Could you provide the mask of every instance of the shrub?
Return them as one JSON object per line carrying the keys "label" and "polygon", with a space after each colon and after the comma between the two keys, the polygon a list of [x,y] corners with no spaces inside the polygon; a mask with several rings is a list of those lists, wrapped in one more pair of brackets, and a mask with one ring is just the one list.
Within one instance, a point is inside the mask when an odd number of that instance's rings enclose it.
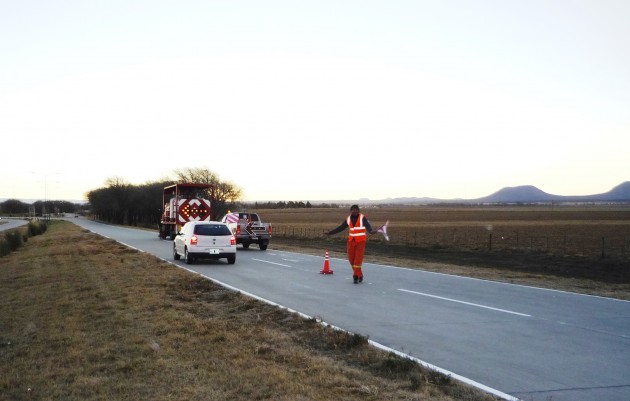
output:
{"label": "shrub", "polygon": [[5,238],[0,238],[0,257],[8,255],[11,251],[11,250],[8,243]]}
{"label": "shrub", "polygon": [[33,236],[42,234],[46,231],[47,227],[46,223],[42,221],[36,220],[30,220],[28,224],[28,236]]}
{"label": "shrub", "polygon": [[5,233],[5,239],[8,244],[10,250],[13,251],[17,250],[19,247],[23,245],[23,241],[22,234],[17,230],[12,230],[14,231],[9,231]]}
{"label": "shrub", "polygon": [[408,374],[418,367],[417,363],[409,358],[406,358],[390,353],[387,358],[379,362],[375,369],[383,374],[393,375]]}

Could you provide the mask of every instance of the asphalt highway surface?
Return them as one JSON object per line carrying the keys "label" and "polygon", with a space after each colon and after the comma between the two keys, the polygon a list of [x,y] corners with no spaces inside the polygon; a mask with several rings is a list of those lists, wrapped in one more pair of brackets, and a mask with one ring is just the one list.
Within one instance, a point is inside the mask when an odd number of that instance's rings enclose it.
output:
{"label": "asphalt highway surface", "polygon": [[10,218],[2,217],[0,221],[0,232],[12,229],[28,224],[28,221],[23,219]]}
{"label": "asphalt highway surface", "polygon": [[236,264],[228,265],[226,261],[199,261],[192,265],[172,259],[172,241],[158,239],[157,232],[111,226],[83,219],[68,219],[82,227],[158,257],[237,290],[318,319],[342,329],[368,336],[373,344],[408,355],[506,399],[570,401],[613,400],[630,400],[630,302],[494,282],[376,264],[364,264],[365,281],[361,284],[353,284],[347,260],[330,258],[331,275],[319,274],[323,267],[325,250],[320,257],[273,250],[273,238],[268,251],[260,251],[255,244],[248,249],[238,249]]}

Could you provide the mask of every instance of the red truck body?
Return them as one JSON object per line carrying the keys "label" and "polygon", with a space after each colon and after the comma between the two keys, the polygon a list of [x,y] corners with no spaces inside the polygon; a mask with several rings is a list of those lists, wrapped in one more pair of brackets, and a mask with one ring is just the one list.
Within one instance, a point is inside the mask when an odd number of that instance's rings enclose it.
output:
{"label": "red truck body", "polygon": [[212,216],[211,202],[207,198],[207,189],[211,188],[211,185],[205,184],[195,184],[185,183],[183,184],[175,184],[164,188],[163,195],[163,208],[159,228],[159,237],[164,240],[168,237],[173,240],[184,224],[190,221],[210,221]]}

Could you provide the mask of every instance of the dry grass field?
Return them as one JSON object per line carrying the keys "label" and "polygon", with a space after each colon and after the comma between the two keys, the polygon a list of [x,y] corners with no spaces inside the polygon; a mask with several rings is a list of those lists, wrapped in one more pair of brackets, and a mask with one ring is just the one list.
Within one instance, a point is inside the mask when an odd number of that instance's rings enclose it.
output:
{"label": "dry grass field", "polygon": [[50,224],[46,233],[32,238],[21,248],[0,259],[0,400],[144,400],[161,401],[257,400],[292,401],[321,400],[457,400],[480,401],[494,398],[420,366],[415,363],[369,346],[365,337],[337,331],[283,310],[243,296],[146,254],[83,230],[67,221]]}
{"label": "dry grass field", "polygon": [[[385,241],[379,234],[370,237],[365,257],[370,261],[489,279],[626,299],[630,299],[630,205],[611,206],[470,206],[366,207],[362,209],[375,228],[389,220],[390,242]],[[345,232],[332,237],[324,237],[322,233],[336,227],[348,215],[349,209],[312,209],[257,210],[266,221],[273,223],[274,231],[271,247],[289,250],[299,250],[321,255],[325,248],[343,258],[345,250]]]}

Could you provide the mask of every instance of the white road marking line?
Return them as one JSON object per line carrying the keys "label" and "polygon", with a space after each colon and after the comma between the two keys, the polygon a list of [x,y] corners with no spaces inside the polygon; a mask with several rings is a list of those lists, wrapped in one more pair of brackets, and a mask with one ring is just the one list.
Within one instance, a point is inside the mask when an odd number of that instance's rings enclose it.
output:
{"label": "white road marking line", "polygon": [[502,309],[487,306],[453,299],[424,293],[403,289],[397,289],[400,291],[406,292],[433,298],[454,302],[487,309],[502,312],[516,315],[526,317],[533,317],[530,315],[521,313]]}
{"label": "white road marking line", "polygon": [[285,267],[291,267],[290,265],[282,264],[269,261],[253,258],[251,259],[253,260],[266,263],[277,265]]}

